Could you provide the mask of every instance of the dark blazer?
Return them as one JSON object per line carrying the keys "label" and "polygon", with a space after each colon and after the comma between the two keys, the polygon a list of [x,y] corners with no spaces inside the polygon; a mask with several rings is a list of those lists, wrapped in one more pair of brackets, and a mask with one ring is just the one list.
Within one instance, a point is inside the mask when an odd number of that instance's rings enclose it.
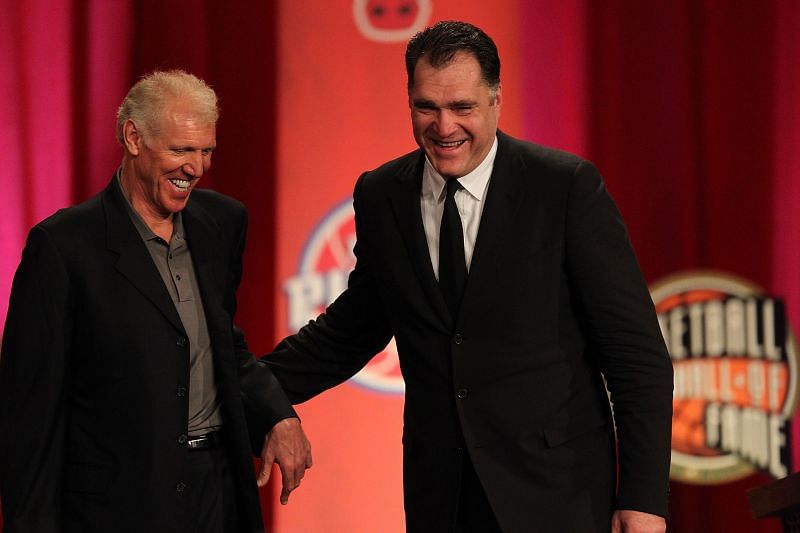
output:
{"label": "dark blazer", "polygon": [[[130,219],[116,179],[103,192],[83,204],[60,211],[31,230],[13,286],[0,359],[0,488],[6,532],[179,532],[183,514],[198,511],[185,508],[182,479],[188,452],[184,444],[188,418],[189,348],[181,321],[152,259]],[[232,320],[236,308],[235,293],[240,279],[247,218],[243,205],[210,190],[194,190],[182,216],[202,296],[212,346],[217,384],[222,403],[226,439],[240,505],[243,531],[263,531],[238,379],[254,370],[265,375],[253,357],[233,341]],[[262,395],[274,409],[263,417],[273,422],[294,412],[277,385],[261,379]]]}
{"label": "dark blazer", "polygon": [[[320,317],[281,343],[275,353],[264,358],[293,401],[300,402],[351,376],[395,335],[406,388],[403,444],[405,508],[409,532],[452,531],[458,492],[461,454],[468,451],[504,533],[606,531],[614,507],[666,515],[670,448],[672,371],[651,300],[620,215],[592,164],[573,155],[522,142],[499,132],[499,145],[460,313],[450,317],[434,276],[420,215],[420,193],[424,154],[418,150],[360,176],[354,194],[357,263],[346,290]],[[619,438],[619,491],[615,491],[615,457],[613,427],[603,376],[611,393]]]}

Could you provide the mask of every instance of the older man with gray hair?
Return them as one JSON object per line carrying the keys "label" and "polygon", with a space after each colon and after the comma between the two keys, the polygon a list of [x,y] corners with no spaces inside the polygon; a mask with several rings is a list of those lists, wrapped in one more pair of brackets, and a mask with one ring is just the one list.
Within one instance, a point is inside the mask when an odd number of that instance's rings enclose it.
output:
{"label": "older man with gray hair", "polygon": [[262,482],[275,459],[283,470],[283,504],[311,464],[310,447],[288,400],[268,370],[256,364],[233,323],[247,220],[245,208],[234,199],[194,187],[209,168],[216,145],[217,96],[203,81],[182,71],[154,72],[134,84],[119,109],[116,134],[124,149],[123,162],[104,191],[86,202],[60,211],[32,228],[13,284],[0,361],[0,493],[7,532],[244,532],[263,531],[240,383],[259,383],[259,396],[247,398],[248,406],[266,415],[269,428]]}

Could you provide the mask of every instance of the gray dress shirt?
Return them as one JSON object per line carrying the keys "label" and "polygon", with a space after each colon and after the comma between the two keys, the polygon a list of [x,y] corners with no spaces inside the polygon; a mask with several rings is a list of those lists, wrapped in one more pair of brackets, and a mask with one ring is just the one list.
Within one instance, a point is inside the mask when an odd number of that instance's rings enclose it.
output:
{"label": "gray dress shirt", "polygon": [[213,358],[208,329],[199,287],[195,273],[189,245],[185,237],[181,213],[175,213],[173,221],[173,232],[169,244],[158,236],[148,227],[135,210],[126,195],[128,212],[135,227],[142,238],[161,276],[174,304],[186,333],[190,349],[189,409],[188,428],[188,436],[198,436],[221,428],[222,420],[214,373]]}

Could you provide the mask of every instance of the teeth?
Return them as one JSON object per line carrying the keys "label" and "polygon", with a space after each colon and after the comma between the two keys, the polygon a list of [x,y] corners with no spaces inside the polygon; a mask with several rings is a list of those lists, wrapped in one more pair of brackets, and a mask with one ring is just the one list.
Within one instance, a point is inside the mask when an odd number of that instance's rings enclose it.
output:
{"label": "teeth", "polygon": [[170,179],[169,181],[178,188],[181,189],[188,189],[191,182],[187,180],[175,179]]}
{"label": "teeth", "polygon": [[450,148],[459,146],[465,142],[467,141],[465,140],[460,140],[458,141],[445,142],[443,141],[435,141],[438,145],[446,148]]}

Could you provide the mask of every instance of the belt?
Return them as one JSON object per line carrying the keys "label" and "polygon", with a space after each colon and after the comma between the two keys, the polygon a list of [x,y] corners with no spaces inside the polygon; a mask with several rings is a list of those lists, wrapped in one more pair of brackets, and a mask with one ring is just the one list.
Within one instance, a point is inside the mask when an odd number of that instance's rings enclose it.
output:
{"label": "belt", "polygon": [[209,450],[220,448],[222,443],[221,431],[214,431],[203,435],[188,438],[186,445],[190,451]]}

